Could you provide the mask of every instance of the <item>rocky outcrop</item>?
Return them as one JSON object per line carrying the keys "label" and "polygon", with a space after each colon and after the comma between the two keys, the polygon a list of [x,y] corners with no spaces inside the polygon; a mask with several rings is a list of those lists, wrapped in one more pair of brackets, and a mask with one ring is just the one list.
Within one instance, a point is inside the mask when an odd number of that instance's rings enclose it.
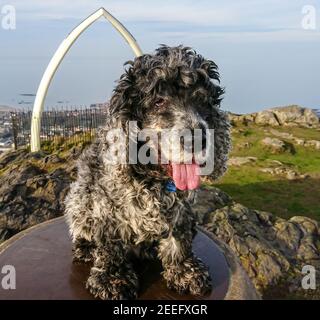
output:
{"label": "rocky outcrop", "polygon": [[[201,215],[201,222],[206,228],[220,239],[229,245],[233,252],[239,257],[240,261],[260,293],[267,297],[270,292],[278,297],[286,297],[290,295],[303,296],[308,293],[301,288],[301,270],[304,265],[313,265],[318,271],[320,267],[320,229],[316,221],[306,217],[298,216],[287,220],[279,218],[267,212],[249,209],[242,205],[234,202],[229,197],[223,196],[221,190],[217,194],[220,200],[220,205],[213,204],[213,209]],[[210,200],[206,203],[210,205]],[[313,295],[318,293],[312,292]]]}
{"label": "rocky outcrop", "polygon": [[241,166],[247,164],[256,162],[258,159],[255,157],[230,157],[228,161],[228,165],[233,166]]}
{"label": "rocky outcrop", "polygon": [[294,217],[289,220],[280,219],[269,213],[259,211],[251,210],[239,204],[233,204],[230,206],[219,209],[209,215],[206,227],[230,246],[233,251],[238,255],[243,266],[246,270],[258,290],[262,293],[267,289],[275,285],[281,280],[287,282],[289,288],[293,291],[300,290],[301,272],[303,266],[308,264],[319,268],[320,250],[319,240],[320,238],[319,228],[317,224],[314,220],[304,217]]}
{"label": "rocky outcrop", "polygon": [[54,218],[63,214],[63,200],[68,190],[75,173],[74,161],[70,158],[68,160],[62,159],[57,155],[46,156],[43,154],[31,154],[23,149],[17,151],[4,154],[0,159],[0,168],[7,169],[0,176],[0,243],[18,232],[41,222]]}
{"label": "rocky outcrop", "polygon": [[290,168],[288,168],[284,166],[280,166],[278,167],[274,167],[260,168],[260,171],[266,173],[270,174],[274,176],[279,176],[289,180],[304,179],[308,178],[309,176],[306,174],[302,174],[297,171]]}
{"label": "rocky outcrop", "polygon": [[293,146],[277,138],[275,138],[267,137],[260,141],[272,154],[282,153],[288,151],[293,153],[294,151],[294,150]]}
{"label": "rocky outcrop", "polygon": [[254,119],[254,122],[257,124],[262,125],[279,126],[280,124],[276,116],[272,111],[266,110],[257,113]]}
{"label": "rocky outcrop", "polygon": [[289,126],[293,125],[297,125],[311,127],[319,127],[319,118],[315,112],[311,109],[307,108],[303,108],[299,106],[294,105],[294,106],[283,107],[279,107],[270,109],[277,118],[280,125]]}
{"label": "rocky outcrop", "polygon": [[293,134],[285,132],[281,132],[277,130],[273,129],[270,129],[270,133],[275,136],[278,137],[280,137],[284,139],[290,140],[294,143],[300,146],[309,147],[313,148],[317,150],[320,150],[320,140],[308,140],[296,137]]}
{"label": "rocky outcrop", "polygon": [[251,143],[247,141],[248,142],[239,143],[234,146],[233,145],[233,150],[237,150],[250,149],[252,147],[252,143]]}
{"label": "rocky outcrop", "polygon": [[243,124],[254,123],[261,125],[280,126],[298,126],[314,128],[320,128],[320,121],[319,117],[315,111],[311,109],[302,107],[295,105],[290,106],[273,108],[265,110],[260,112],[242,115],[232,114],[230,112],[229,116],[231,123],[235,125],[239,123]]}
{"label": "rocky outcrop", "polygon": [[275,136],[281,138],[286,139],[293,140],[296,138],[293,135],[287,132],[282,132],[274,129],[270,129],[270,133]]}
{"label": "rocky outcrop", "polygon": [[[320,141],[318,140],[306,140],[303,145],[307,147],[311,147],[317,150],[320,150]],[[302,145],[302,140],[301,143]]]}
{"label": "rocky outcrop", "polygon": [[285,164],[277,160],[270,159],[266,159],[266,163],[269,167],[265,167],[259,168],[259,171],[265,173],[269,174],[289,180],[305,179],[310,177],[310,175],[305,173],[305,174],[300,173],[294,166],[287,164]]}

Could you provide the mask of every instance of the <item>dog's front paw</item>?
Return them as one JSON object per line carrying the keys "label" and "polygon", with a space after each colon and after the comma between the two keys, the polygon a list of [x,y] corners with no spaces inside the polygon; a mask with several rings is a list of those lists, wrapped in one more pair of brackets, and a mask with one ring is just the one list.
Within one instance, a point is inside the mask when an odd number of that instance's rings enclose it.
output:
{"label": "dog's front paw", "polygon": [[186,293],[190,293],[195,296],[204,295],[211,292],[211,279],[207,269],[200,259],[193,257],[184,260],[181,264],[166,266],[166,267],[162,274],[167,283],[168,289],[173,289],[177,291],[181,294]]}
{"label": "dog's front paw", "polygon": [[86,287],[94,297],[99,298],[105,300],[111,300],[134,299],[137,297],[138,285],[138,279],[136,275],[133,270],[127,268],[125,272],[117,272],[113,274],[110,274],[106,271],[100,271],[93,267],[91,270],[91,272],[86,284]]}
{"label": "dog's front paw", "polygon": [[73,251],[72,262],[76,264],[83,263],[87,263],[92,261],[93,259],[93,258],[90,251],[89,250],[85,251],[80,248],[74,248]]}
{"label": "dog's front paw", "polygon": [[72,248],[73,262],[74,263],[87,263],[92,261],[93,259],[92,253],[95,247],[94,244],[84,239],[77,239],[74,243]]}

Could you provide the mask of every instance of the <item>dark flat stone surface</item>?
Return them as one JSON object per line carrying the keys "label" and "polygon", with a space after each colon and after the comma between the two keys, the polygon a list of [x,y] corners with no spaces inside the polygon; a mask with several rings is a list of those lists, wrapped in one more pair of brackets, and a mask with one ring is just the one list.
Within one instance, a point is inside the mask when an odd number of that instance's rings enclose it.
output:
{"label": "dark flat stone surface", "polygon": [[[94,299],[85,288],[85,282],[88,276],[90,266],[85,264],[72,264],[71,242],[64,218],[58,218],[27,230],[9,240],[0,247],[0,267],[7,265],[13,265],[16,269],[16,290],[5,290],[0,287],[0,299]],[[212,239],[202,232],[198,232],[194,240],[193,246],[194,252],[208,265],[213,281],[213,290],[209,296],[197,298],[206,299],[223,299],[228,291],[229,279],[229,269],[225,257]],[[161,267],[158,262],[140,261],[136,266],[140,279],[140,290],[139,299],[196,299],[190,295],[182,295],[167,289],[164,281],[160,275]]]}

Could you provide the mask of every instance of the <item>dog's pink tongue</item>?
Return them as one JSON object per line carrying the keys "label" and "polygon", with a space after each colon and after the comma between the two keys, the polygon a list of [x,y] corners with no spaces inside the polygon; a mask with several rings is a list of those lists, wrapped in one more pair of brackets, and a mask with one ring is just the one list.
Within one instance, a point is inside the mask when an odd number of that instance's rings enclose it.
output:
{"label": "dog's pink tongue", "polygon": [[179,190],[190,190],[195,189],[199,186],[200,182],[200,166],[194,163],[192,164],[172,164],[172,177],[176,186]]}

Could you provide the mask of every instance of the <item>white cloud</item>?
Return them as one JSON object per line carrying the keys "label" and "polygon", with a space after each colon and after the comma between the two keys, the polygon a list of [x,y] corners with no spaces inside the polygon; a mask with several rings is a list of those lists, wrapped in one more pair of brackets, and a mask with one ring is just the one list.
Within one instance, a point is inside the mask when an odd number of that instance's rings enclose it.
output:
{"label": "white cloud", "polygon": [[[8,0],[11,4],[15,5],[22,18],[29,18],[56,19],[71,18],[82,19],[100,7],[104,7],[117,17],[123,21],[149,21],[186,23],[201,26],[250,26],[264,28],[299,28],[301,19],[301,7],[306,4],[305,0],[227,0],[223,1],[213,0],[201,0],[195,1],[187,0],[181,1],[175,0],[164,0],[160,1],[150,0],[79,0],[75,1],[65,0]],[[312,4],[319,5],[316,0],[309,0],[307,4]]]}
{"label": "white cloud", "polygon": [[[146,38],[151,37],[156,34],[161,35],[165,38],[186,38],[213,39],[231,42],[287,41],[300,42],[318,40],[320,30],[312,31],[302,30],[301,26],[302,14],[301,9],[306,4],[305,0],[227,0],[223,1],[215,0],[164,0],[160,1],[150,0],[78,0],[74,1],[66,0],[7,0],[16,7],[18,24],[20,19],[27,20],[75,19],[80,22],[87,16],[102,6],[108,10],[116,17],[125,24],[129,22],[135,23],[136,29],[141,31]],[[320,4],[315,0],[308,0],[308,4],[315,5],[320,15]]]}
{"label": "white cloud", "polygon": [[168,21],[201,24],[208,25],[234,21],[235,17],[234,12],[222,6],[212,6],[206,1],[199,1],[196,6],[193,1],[188,0],[184,1],[155,1],[137,0],[133,1],[123,0],[118,1],[112,0],[108,1],[94,0],[89,1],[87,0],[70,1],[62,0],[48,0],[44,1],[36,0],[29,0],[28,2],[20,0],[13,0],[12,2],[21,13],[22,17],[35,18],[78,18],[82,19],[100,7],[104,7],[117,17],[125,21]]}
{"label": "white cloud", "polygon": [[173,38],[185,40],[189,42],[196,40],[213,41],[217,42],[230,43],[246,43],[250,42],[259,43],[276,43],[287,42],[296,43],[313,42],[317,42],[320,38],[320,31],[298,30],[275,30],[277,31],[255,32],[254,31],[248,32],[244,31],[240,32],[193,32],[155,32],[159,38],[167,39],[169,38]]}

